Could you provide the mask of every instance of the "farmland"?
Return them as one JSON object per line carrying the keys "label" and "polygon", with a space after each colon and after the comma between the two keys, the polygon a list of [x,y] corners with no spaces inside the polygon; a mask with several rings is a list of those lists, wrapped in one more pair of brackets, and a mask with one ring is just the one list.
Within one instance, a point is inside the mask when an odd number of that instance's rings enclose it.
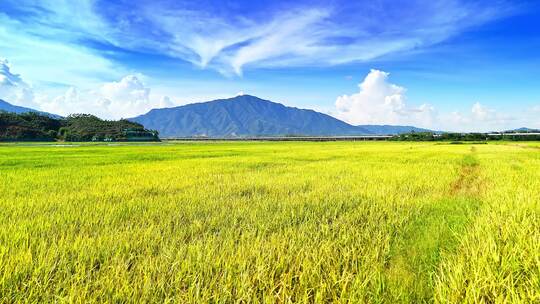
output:
{"label": "farmland", "polygon": [[468,303],[540,302],[540,145],[536,143],[461,144],[398,142],[251,142],[191,143],[174,142],[157,144],[110,145],[96,144],[61,146],[42,144],[0,144],[0,302],[157,302],[202,303],[214,302],[309,303],[345,302],[362,303],[404,303],[417,302]]}

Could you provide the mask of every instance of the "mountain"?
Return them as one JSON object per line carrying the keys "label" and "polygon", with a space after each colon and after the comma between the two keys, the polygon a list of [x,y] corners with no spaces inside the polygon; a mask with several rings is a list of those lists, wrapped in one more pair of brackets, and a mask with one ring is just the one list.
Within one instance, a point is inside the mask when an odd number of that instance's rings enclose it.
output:
{"label": "mountain", "polygon": [[125,120],[113,121],[115,120],[103,120],[95,116],[88,114],[77,114],[71,115],[65,118],[55,118],[34,112],[17,113],[0,111],[0,142],[7,141],[53,141],[57,140],[72,141],[160,141],[156,133],[150,130],[146,130],[142,125]]}
{"label": "mountain", "polygon": [[33,109],[19,106],[13,105],[1,99],[0,100],[0,111],[2,111],[20,114],[22,113],[33,112],[48,116],[52,118],[60,118],[61,116],[54,114],[43,112]]}
{"label": "mountain", "polygon": [[416,127],[412,126],[387,125],[386,125],[361,125],[357,126],[366,130],[371,134],[384,135],[394,135],[413,132],[433,132],[438,133],[438,132],[431,130]]}
{"label": "mountain", "polygon": [[376,134],[398,134],[413,131],[428,131],[420,128],[401,126],[354,126],[328,115],[311,110],[289,107],[253,96],[243,95],[232,98],[192,104],[172,108],[154,109],[143,115],[130,119],[143,125],[147,128],[157,130],[162,137],[183,137],[200,136],[217,137],[270,136],[300,135],[315,136],[359,135]]}
{"label": "mountain", "polygon": [[540,130],[536,129],[533,129],[525,127],[522,127],[517,129],[505,131],[503,132],[508,133],[533,133],[540,132]]}

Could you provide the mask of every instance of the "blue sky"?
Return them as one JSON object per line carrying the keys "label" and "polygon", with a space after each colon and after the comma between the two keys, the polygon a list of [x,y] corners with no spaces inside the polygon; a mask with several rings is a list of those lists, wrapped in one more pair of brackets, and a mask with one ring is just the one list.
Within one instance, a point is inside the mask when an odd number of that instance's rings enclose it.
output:
{"label": "blue sky", "polygon": [[491,130],[527,126],[540,128],[540,80],[537,74],[540,69],[540,5],[532,1],[413,0],[409,1],[186,1],[0,0],[0,97],[10,102],[57,113],[89,112],[108,118],[132,117],[155,107],[164,107],[233,96],[244,93],[294,106],[319,110],[354,124],[409,124],[447,130]]}

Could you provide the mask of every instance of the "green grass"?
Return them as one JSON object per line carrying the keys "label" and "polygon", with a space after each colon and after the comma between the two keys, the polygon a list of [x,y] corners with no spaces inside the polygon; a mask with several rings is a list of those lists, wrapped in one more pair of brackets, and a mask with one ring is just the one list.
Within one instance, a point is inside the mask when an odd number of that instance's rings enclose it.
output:
{"label": "green grass", "polygon": [[312,143],[249,142],[223,143],[180,143],[171,143],[111,146],[94,144],[65,147],[43,144],[0,144],[0,303],[84,302],[271,303],[317,303],[340,302],[363,303],[540,303],[540,146],[536,143],[503,143],[475,145],[456,145],[435,143],[353,142]]}

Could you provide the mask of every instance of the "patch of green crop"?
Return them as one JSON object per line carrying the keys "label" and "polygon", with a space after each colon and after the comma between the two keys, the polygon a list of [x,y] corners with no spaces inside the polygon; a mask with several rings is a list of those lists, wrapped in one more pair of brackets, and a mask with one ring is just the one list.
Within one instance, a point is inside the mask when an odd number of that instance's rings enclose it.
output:
{"label": "patch of green crop", "polygon": [[504,143],[473,145],[443,145],[435,143],[363,142],[231,142],[209,143],[164,142],[157,144],[84,144],[65,146],[46,144],[0,144],[0,303],[84,302],[271,303],[319,303],[340,302],[363,303],[532,303],[540,301],[540,154],[535,143]]}

